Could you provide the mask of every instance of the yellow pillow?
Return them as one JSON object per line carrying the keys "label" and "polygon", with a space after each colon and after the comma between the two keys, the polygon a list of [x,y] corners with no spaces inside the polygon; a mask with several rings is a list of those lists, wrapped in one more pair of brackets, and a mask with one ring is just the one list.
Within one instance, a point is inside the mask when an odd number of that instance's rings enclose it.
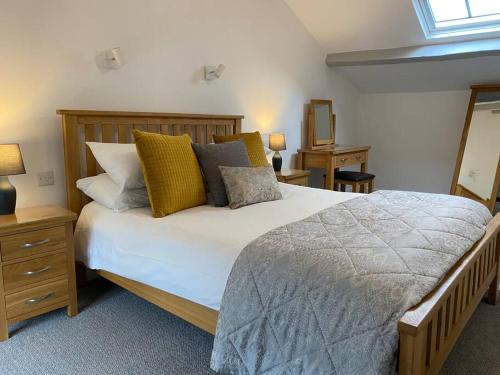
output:
{"label": "yellow pillow", "polygon": [[223,136],[217,135],[213,135],[214,143],[222,143],[240,140],[242,138],[246,146],[248,155],[252,166],[255,167],[266,166],[269,164],[266,157],[264,149],[264,145],[262,141],[260,133],[258,131],[251,133],[241,133],[233,135]]}
{"label": "yellow pillow", "polygon": [[132,131],[135,141],[137,150],[142,166],[146,185],[153,215],[156,218],[165,216],[181,210],[205,204],[206,200],[204,185],[199,165],[191,144],[191,139],[188,135],[176,136],[169,136],[135,130]]}

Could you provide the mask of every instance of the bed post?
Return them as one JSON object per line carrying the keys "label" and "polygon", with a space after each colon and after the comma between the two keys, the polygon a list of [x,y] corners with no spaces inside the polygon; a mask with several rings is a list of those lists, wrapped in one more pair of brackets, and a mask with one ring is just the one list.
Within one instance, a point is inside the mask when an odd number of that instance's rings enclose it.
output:
{"label": "bed post", "polygon": [[398,375],[417,375],[424,374],[425,364],[425,340],[426,338],[423,330],[419,331],[417,330],[413,333],[407,330],[402,330],[400,327],[400,339],[399,362],[399,368]]}
{"label": "bed post", "polygon": [[65,160],[65,173],[67,196],[67,208],[79,215],[83,206],[82,201],[82,195],[76,186],[76,182],[80,177],[80,148],[78,132],[77,116],[73,115],[65,114],[61,111],[56,112],[62,115],[62,120]]}

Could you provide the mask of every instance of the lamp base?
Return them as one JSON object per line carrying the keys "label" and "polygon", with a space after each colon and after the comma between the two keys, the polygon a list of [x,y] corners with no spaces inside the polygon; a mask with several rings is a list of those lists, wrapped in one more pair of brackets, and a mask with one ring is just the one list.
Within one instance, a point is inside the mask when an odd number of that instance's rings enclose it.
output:
{"label": "lamp base", "polygon": [[278,172],[281,171],[282,165],[282,158],[278,151],[276,151],[272,159],[272,163],[274,170],[274,171]]}
{"label": "lamp base", "polygon": [[7,176],[0,176],[0,215],[7,215],[15,213],[16,201],[16,190],[14,186],[10,182]]}

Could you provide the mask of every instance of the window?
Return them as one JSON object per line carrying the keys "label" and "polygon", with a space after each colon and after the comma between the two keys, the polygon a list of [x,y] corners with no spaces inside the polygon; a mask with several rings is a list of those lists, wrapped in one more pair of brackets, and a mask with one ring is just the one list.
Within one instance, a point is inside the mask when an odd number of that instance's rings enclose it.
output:
{"label": "window", "polygon": [[500,32],[500,0],[413,0],[414,5],[427,38],[432,38],[456,36],[489,32]]}

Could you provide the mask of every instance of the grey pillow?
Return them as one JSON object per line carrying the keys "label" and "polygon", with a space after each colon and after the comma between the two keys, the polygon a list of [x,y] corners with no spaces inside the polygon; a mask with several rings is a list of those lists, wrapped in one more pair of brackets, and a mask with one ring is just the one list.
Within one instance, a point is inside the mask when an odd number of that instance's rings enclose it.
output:
{"label": "grey pillow", "polygon": [[251,166],[245,143],[241,140],[237,141],[218,144],[209,144],[203,145],[197,144],[193,144],[193,148],[196,154],[204,176],[207,185],[208,197],[208,202],[213,205],[220,207],[228,205],[228,200],[224,184],[218,166],[243,167],[247,167]]}
{"label": "grey pillow", "polygon": [[229,207],[233,209],[252,204],[257,203],[282,199],[282,195],[279,186],[273,167],[269,165],[264,167],[228,167],[220,166],[219,168],[226,188],[227,196],[229,200]]}

